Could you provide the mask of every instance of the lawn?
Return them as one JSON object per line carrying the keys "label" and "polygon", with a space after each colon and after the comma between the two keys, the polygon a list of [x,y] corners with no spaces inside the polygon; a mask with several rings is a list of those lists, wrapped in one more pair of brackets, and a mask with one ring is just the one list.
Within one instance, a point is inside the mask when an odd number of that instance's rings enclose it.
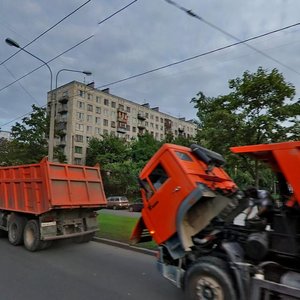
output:
{"label": "lawn", "polygon": [[[101,213],[98,217],[99,227],[99,231],[97,232],[97,236],[100,237],[127,243],[131,242],[129,240],[132,231],[134,227],[137,222],[138,218],[124,216],[120,216],[106,213]],[[152,242],[142,243],[135,246],[137,246],[146,248],[151,249],[157,249],[155,242],[151,241]]]}

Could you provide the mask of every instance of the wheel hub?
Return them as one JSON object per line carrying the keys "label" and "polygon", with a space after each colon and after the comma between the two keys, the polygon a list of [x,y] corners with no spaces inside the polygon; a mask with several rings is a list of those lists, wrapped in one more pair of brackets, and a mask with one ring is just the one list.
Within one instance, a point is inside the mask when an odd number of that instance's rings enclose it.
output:
{"label": "wheel hub", "polygon": [[223,292],[218,282],[213,278],[206,276],[201,277],[198,282],[196,287],[198,299],[201,300],[224,300],[224,297]]}

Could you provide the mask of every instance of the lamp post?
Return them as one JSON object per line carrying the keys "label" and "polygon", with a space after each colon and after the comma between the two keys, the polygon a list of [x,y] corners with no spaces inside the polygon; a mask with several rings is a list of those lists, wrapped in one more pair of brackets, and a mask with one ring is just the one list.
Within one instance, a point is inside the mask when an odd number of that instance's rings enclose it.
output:
{"label": "lamp post", "polygon": [[40,58],[23,48],[15,41],[9,38],[6,38],[5,41],[9,46],[15,47],[25,52],[31,56],[42,62],[48,69],[50,73],[50,87],[51,99],[50,118],[49,141],[48,144],[48,157],[49,161],[53,161],[53,156],[54,136],[54,119],[55,115],[54,108],[54,103],[52,94],[52,88],[53,74],[51,69],[47,62],[46,62]]}
{"label": "lamp post", "polygon": [[69,72],[73,72],[80,73],[84,74],[88,76],[92,75],[92,72],[88,71],[84,71],[69,69],[62,69],[58,71],[56,75],[55,87],[57,90],[58,82],[58,75],[62,72],[64,71]]}

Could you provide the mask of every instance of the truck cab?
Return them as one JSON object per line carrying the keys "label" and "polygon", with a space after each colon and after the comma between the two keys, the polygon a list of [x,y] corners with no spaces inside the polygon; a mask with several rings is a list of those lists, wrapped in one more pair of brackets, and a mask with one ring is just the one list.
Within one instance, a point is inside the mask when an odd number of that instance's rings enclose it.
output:
{"label": "truck cab", "polygon": [[136,227],[132,235],[131,240],[135,242],[145,241],[147,237],[142,235],[143,229],[146,227],[157,244],[165,243],[174,257],[180,256],[185,251],[190,251],[194,244],[192,238],[195,234],[204,228],[209,224],[210,220],[217,216],[231,202],[235,201],[234,196],[237,191],[237,187],[230,177],[221,167],[225,162],[223,157],[217,153],[194,144],[190,148],[182,146],[170,144],[164,144],[154,156],[150,160],[140,174],[139,179],[144,207],[141,218]]}

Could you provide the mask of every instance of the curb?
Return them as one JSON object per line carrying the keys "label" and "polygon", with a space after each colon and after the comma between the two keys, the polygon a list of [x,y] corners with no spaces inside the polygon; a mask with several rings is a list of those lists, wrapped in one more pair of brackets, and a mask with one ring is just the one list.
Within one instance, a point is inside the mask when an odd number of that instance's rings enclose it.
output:
{"label": "curb", "polygon": [[118,247],[124,249],[133,251],[149,255],[154,256],[156,255],[157,251],[139,247],[133,246],[129,244],[117,241],[104,238],[96,237],[95,236],[92,240],[99,243],[103,243],[108,245]]}

